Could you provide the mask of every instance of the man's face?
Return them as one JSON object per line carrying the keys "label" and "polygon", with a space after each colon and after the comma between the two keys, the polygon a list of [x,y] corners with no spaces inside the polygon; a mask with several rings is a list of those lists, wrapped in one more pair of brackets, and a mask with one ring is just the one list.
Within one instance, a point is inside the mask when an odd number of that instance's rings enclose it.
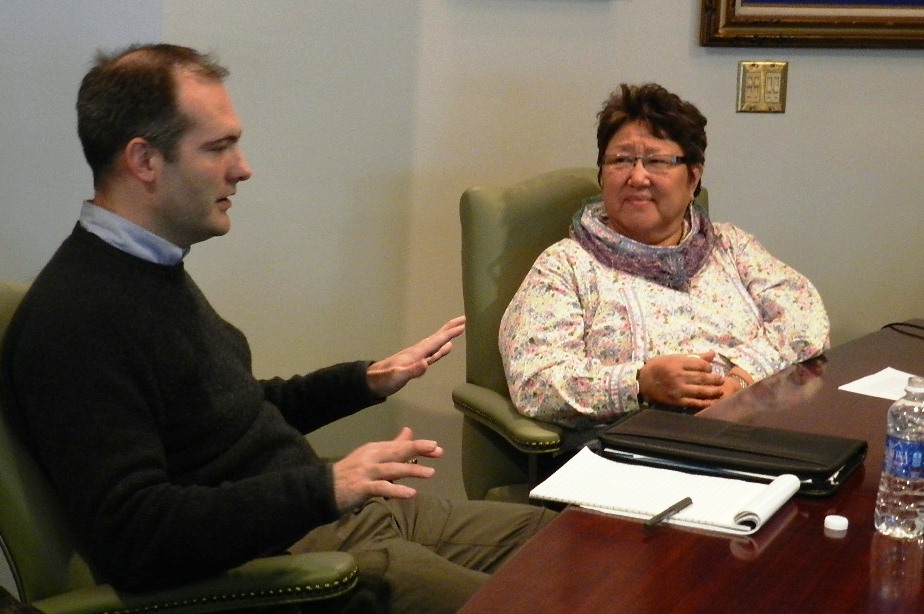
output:
{"label": "man's face", "polygon": [[239,148],[241,125],[234,111],[230,96],[220,82],[206,81],[188,72],[178,74],[178,108],[191,122],[191,126],[181,137],[172,163],[165,160],[157,182],[153,215],[155,228],[150,229],[156,234],[183,248],[212,237],[226,234],[230,229],[229,209],[231,205],[230,196],[236,193],[236,184],[249,178],[251,171]]}

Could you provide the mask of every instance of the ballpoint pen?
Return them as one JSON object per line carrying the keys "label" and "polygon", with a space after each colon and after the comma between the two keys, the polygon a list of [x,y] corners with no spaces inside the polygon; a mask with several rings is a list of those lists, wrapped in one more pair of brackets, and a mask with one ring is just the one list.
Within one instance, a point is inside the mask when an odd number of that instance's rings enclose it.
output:
{"label": "ballpoint pen", "polygon": [[647,529],[655,526],[670,518],[677,513],[690,506],[693,502],[690,497],[686,497],[675,503],[664,510],[653,516],[644,523]]}

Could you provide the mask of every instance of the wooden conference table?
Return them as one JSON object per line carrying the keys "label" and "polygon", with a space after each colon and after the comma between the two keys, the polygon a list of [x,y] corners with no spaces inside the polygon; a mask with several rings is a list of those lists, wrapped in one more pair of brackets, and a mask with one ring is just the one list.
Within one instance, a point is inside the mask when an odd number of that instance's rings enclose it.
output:
{"label": "wooden conference table", "polygon": [[[918,543],[884,538],[873,529],[873,512],[882,462],[888,400],[838,390],[839,386],[887,367],[924,375],[924,331],[904,325],[884,329],[828,351],[825,357],[791,367],[706,410],[702,415],[745,423],[866,439],[869,447],[865,463],[834,496],[816,499],[797,497],[785,504],[765,526],[747,539],[666,526],[646,531],[641,523],[570,506],[513,556],[463,608],[464,614],[483,613],[737,613],[783,613],[924,612],[922,561],[924,550]],[[827,535],[822,524],[827,514],[845,515],[850,526],[843,536]]]}

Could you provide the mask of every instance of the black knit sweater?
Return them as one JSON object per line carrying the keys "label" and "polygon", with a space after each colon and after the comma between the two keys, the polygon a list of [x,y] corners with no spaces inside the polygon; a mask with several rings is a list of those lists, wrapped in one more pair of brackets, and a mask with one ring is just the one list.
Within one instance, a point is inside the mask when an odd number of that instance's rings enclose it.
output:
{"label": "black knit sweater", "polygon": [[123,589],[148,589],[211,575],[263,555],[280,552],[312,528],[336,518],[331,469],[319,460],[301,434],[380,401],[367,388],[364,363],[346,363],[287,380],[257,381],[252,374],[250,352],[245,337],[216,314],[182,266],[154,265],[111,247],[78,225],[35,281],[10,326],[3,347],[0,399],[54,485],[91,565],[108,581]]}

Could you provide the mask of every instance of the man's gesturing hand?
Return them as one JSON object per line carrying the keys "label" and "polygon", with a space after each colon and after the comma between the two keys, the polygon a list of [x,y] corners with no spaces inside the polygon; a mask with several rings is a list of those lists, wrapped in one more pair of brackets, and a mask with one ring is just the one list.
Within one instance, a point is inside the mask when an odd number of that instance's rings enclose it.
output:
{"label": "man's gesturing hand", "polygon": [[465,326],[465,316],[460,316],[450,320],[434,333],[411,346],[383,360],[373,363],[367,370],[367,379],[371,392],[380,397],[387,397],[404,387],[410,380],[421,376],[427,371],[428,367],[450,352],[452,348],[451,340],[464,332]]}
{"label": "man's gesturing hand", "polygon": [[414,440],[411,429],[404,427],[395,439],[388,441],[366,443],[333,465],[334,492],[337,506],[341,513],[345,513],[375,496],[395,498],[412,498],[417,492],[410,486],[392,483],[403,478],[428,478],[434,476],[434,468],[411,462],[419,457],[440,458],[444,451],[434,440]]}

